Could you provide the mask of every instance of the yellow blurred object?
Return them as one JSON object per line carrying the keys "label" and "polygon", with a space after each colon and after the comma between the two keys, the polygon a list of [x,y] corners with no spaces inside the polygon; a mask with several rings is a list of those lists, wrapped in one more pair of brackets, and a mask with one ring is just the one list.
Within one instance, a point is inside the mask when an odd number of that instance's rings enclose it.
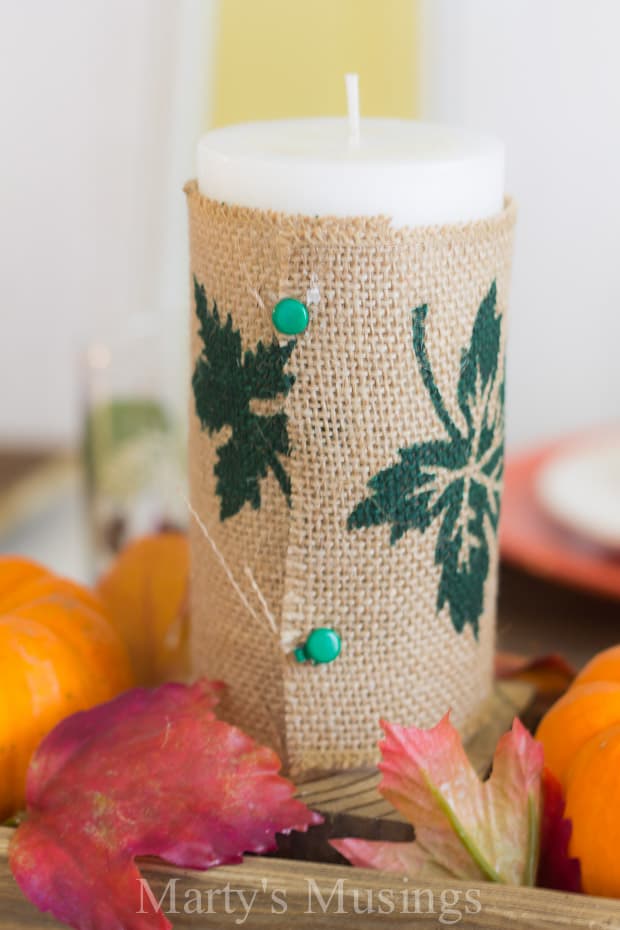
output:
{"label": "yellow blurred object", "polygon": [[362,115],[410,118],[416,116],[418,83],[416,46],[417,32],[417,0],[284,0],[220,0],[217,34],[212,125],[219,126],[242,121],[302,116],[345,115],[346,107],[343,75],[347,72],[359,72]]}

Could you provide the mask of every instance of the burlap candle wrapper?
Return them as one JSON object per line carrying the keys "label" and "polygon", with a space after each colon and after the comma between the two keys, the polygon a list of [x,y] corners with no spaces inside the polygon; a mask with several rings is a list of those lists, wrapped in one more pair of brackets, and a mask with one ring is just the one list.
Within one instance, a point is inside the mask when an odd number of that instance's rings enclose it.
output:
{"label": "burlap candle wrapper", "polygon": [[[515,211],[511,202],[494,218],[467,224],[397,230],[384,218],[310,218],[228,206],[201,197],[194,182],[188,184],[192,283],[190,490],[195,517],[191,527],[193,652],[196,671],[228,683],[222,714],[277,751],[293,775],[376,762],[380,718],[403,724],[434,725],[448,709],[464,737],[477,727],[492,686],[498,554],[497,531],[503,456],[504,357],[507,303]],[[330,664],[299,663],[292,653],[318,627],[332,627],[341,637],[342,653]],[[296,337],[284,336],[273,327],[272,309],[285,296],[307,304],[310,325]]]}

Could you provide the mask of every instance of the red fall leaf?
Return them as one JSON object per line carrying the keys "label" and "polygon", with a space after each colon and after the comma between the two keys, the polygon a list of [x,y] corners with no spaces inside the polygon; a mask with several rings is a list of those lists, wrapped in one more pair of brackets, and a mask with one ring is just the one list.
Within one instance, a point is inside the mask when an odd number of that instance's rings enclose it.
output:
{"label": "red fall leaf", "polygon": [[549,769],[545,768],[543,772],[542,785],[544,803],[541,830],[540,857],[537,876],[537,885],[544,888],[575,892],[582,892],[580,860],[569,855],[569,846],[572,829],[571,821],[564,817],[565,803],[561,785]]}
{"label": "red fall leaf", "polygon": [[106,704],[66,719],[44,739],[31,762],[27,786],[28,818],[17,830],[10,848],[10,866],[21,889],[36,906],[80,930],[168,930],[170,923],[142,892],[135,856],[156,856],[176,866],[203,869],[240,861],[244,852],[262,853],[275,848],[275,833],[303,830],[322,819],[293,797],[294,785],[279,775],[280,761],[273,751],[257,744],[241,731],[217,719],[213,711],[220,687],[204,680],[190,686],[169,683],[155,690],[135,689]]}

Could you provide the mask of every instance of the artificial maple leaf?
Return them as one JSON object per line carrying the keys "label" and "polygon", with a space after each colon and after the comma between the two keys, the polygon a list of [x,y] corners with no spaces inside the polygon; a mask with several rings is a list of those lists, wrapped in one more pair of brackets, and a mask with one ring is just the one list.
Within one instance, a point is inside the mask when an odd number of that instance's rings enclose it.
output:
{"label": "artificial maple leaf", "polygon": [[496,313],[497,291],[494,281],[477,312],[469,347],[462,354],[456,401],[464,422],[460,427],[450,414],[435,380],[426,345],[427,304],[413,310],[413,348],[421,377],[438,419],[446,433],[446,439],[421,442],[399,450],[400,461],[379,472],[367,483],[372,495],[360,501],[348,517],[347,526],[349,530],[385,524],[391,525],[390,541],[393,546],[409,530],[425,532],[436,520],[440,520],[434,559],[441,568],[436,610],[448,604],[453,627],[460,633],[469,622],[476,636],[484,602],[484,586],[490,565],[488,537],[497,533],[503,468],[504,394],[501,351],[502,315]]}
{"label": "artificial maple leaf", "polygon": [[134,689],[111,702],[65,719],[41,744],[30,766],[27,787],[28,818],[17,830],[10,848],[10,865],[18,884],[35,905],[80,930],[150,930],[167,930],[171,924],[143,893],[134,856],[157,856],[177,866],[201,869],[241,861],[243,851],[264,852],[275,847],[275,833],[302,830],[322,819],[293,797],[294,785],[277,774],[281,763],[274,753],[214,716],[218,687],[201,680],[191,687],[170,683],[153,691]]}
{"label": "artificial maple leaf", "polygon": [[483,783],[469,762],[458,734],[446,715],[433,729],[408,728],[382,723],[386,739],[381,743],[382,761],[379,767],[383,775],[380,791],[415,828],[415,840],[409,843],[397,843],[349,838],[331,841],[333,846],[355,865],[408,874],[418,879],[432,876],[531,885],[535,882],[538,858],[541,808],[541,777],[543,766],[543,748],[517,719],[497,744],[491,777]]}
{"label": "artificial maple leaf", "polygon": [[533,685],[538,695],[543,696],[549,700],[558,698],[564,693],[573,681],[576,675],[576,670],[564,657],[556,653],[539,656],[533,658],[507,652],[497,652],[495,659],[495,676],[500,680],[517,680]]}
{"label": "artificial maple leaf", "polygon": [[291,492],[290,480],[280,456],[288,456],[290,452],[286,412],[282,411],[263,415],[253,411],[252,401],[276,400],[281,395],[286,396],[295,382],[294,375],[286,373],[284,369],[296,344],[294,339],[282,346],[275,340],[267,345],[259,341],[254,352],[248,348],[243,354],[240,332],[233,328],[231,315],[222,323],[216,303],[209,309],[204,287],[194,278],[196,311],[200,324],[199,334],[203,343],[203,349],[196,363],[192,381],[196,412],[202,426],[210,435],[228,426],[231,430],[230,438],[217,449],[218,460],[214,468],[216,479],[216,492],[220,498],[220,516],[222,520],[235,515],[247,503],[257,510],[261,503],[260,482],[271,470],[289,504]]}
{"label": "artificial maple leaf", "polygon": [[544,888],[574,892],[582,892],[581,873],[581,865],[579,859],[569,856],[569,846],[572,830],[572,822],[564,817],[565,803],[560,782],[547,767],[543,772],[543,809],[540,854],[537,877],[537,885]]}

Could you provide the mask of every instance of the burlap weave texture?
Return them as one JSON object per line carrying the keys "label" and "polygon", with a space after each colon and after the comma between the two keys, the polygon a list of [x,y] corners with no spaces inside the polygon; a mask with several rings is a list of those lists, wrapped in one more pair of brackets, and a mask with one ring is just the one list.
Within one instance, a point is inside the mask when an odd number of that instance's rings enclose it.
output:
{"label": "burlap weave texture", "polygon": [[[380,719],[431,726],[451,707],[454,722],[466,736],[478,723],[492,684],[497,574],[497,536],[484,522],[490,560],[476,637],[472,623],[456,630],[448,604],[437,608],[442,569],[437,557],[441,518],[421,530],[412,528],[392,542],[389,524],[351,528],[350,514],[369,493],[368,482],[415,444],[442,444],[447,437],[413,346],[412,311],[425,305],[424,350],[449,417],[465,433],[464,408],[458,391],[465,357],[481,305],[493,286],[501,324],[500,371],[491,386],[497,392],[502,388],[506,314],[515,209],[509,201],[497,217],[469,224],[395,231],[385,218],[318,219],[226,206],[201,197],[194,182],[187,185],[192,275],[204,288],[207,300],[240,334],[244,350],[279,339],[270,317],[274,303],[286,295],[310,304],[310,327],[298,337],[286,368],[296,379],[290,391],[282,398],[252,401],[257,411],[282,410],[286,413],[290,452],[283,460],[291,485],[290,503],[271,471],[261,481],[260,508],[244,505],[237,514],[221,520],[215,467],[229,428],[209,434],[195,414],[195,398],[190,398],[190,501],[210,534],[211,543],[194,520],[191,531],[193,652],[196,671],[228,682],[223,715],[278,751],[293,775],[361,765],[376,761]],[[319,626],[335,627],[343,641],[342,653],[334,663],[320,666],[296,663],[291,651]],[[192,308],[192,368],[204,349]]]}

